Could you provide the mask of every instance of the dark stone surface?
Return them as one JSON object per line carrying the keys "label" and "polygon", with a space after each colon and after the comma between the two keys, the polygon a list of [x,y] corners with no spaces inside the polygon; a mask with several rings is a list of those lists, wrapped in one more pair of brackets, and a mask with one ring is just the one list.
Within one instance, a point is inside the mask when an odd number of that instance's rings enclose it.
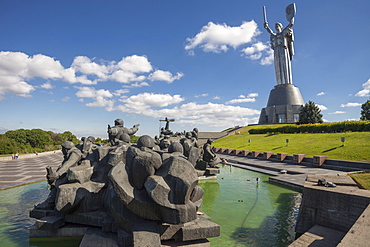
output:
{"label": "dark stone surface", "polygon": [[[208,142],[208,147],[212,152],[207,152],[211,160],[206,161],[197,143],[197,131],[188,132],[184,141],[188,141],[190,153],[190,161],[183,153],[183,145],[178,142],[184,138],[182,132],[171,136],[160,137],[167,140],[169,145],[161,151],[152,138],[145,135],[140,137],[137,145],[131,145],[128,139],[129,129],[124,129],[122,119],[117,119],[115,128],[107,127],[112,146],[100,146],[94,143],[95,137],[82,138],[80,143],[76,146],[71,142],[62,143],[64,158],[61,166],[54,173],[52,168],[47,169],[47,178],[51,187],[49,196],[44,202],[40,203],[30,212],[30,216],[38,219],[35,225],[30,231],[30,236],[50,237],[59,236],[84,236],[81,246],[161,246],[161,239],[184,238],[182,232],[194,231],[195,235],[188,234],[186,240],[202,240],[207,237],[214,237],[214,231],[208,232],[210,227],[203,224],[201,219],[197,218],[197,212],[202,203],[204,191],[198,185],[198,173],[193,166],[198,162],[205,163],[203,173],[216,174],[217,168],[206,169],[219,159],[213,152]],[[124,136],[115,134],[122,130],[127,131]],[[190,222],[196,222],[196,225],[185,225]],[[71,232],[76,228],[76,233]]]}

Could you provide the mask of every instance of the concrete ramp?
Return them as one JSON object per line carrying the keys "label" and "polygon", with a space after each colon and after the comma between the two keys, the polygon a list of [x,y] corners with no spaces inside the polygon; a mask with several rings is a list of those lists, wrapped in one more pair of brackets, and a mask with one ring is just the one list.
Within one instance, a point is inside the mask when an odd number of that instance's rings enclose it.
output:
{"label": "concrete ramp", "polygon": [[202,145],[206,143],[208,139],[216,140],[224,137],[228,135],[228,132],[199,132],[198,137],[198,144],[201,145]]}

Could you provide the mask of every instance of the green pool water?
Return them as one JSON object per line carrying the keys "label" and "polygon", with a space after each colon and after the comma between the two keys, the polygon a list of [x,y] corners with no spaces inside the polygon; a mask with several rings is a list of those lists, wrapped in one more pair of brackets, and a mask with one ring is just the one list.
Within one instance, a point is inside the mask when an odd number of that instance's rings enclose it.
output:
{"label": "green pool water", "polygon": [[[200,209],[215,222],[221,226],[221,236],[210,239],[212,247],[217,246],[288,246],[294,239],[294,224],[300,200],[300,193],[268,182],[268,176],[250,171],[225,165],[223,166],[217,180],[202,181],[198,184],[205,190],[203,204]],[[29,217],[29,211],[35,203],[43,201],[49,193],[46,181],[28,185],[0,191],[0,246],[10,247],[15,246],[36,246],[40,247],[53,246],[78,246],[80,239],[67,238],[59,239],[33,239],[30,243],[29,236],[29,229],[36,220]],[[256,182],[257,177],[260,181]]]}
{"label": "green pool water", "polygon": [[269,176],[251,171],[225,165],[221,169],[217,180],[210,180],[202,181],[198,184],[204,189],[203,203],[201,209],[213,222],[218,223],[221,227],[221,236],[216,238],[209,238],[212,247],[219,246],[257,246],[261,247],[274,246],[287,246],[294,241],[295,235],[294,229],[301,199],[301,194],[298,192],[267,181]]}

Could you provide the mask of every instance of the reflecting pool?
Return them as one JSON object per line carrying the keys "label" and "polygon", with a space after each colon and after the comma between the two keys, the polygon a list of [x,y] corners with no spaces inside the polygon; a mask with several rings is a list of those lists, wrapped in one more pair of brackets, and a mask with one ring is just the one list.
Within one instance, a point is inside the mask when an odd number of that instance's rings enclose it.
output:
{"label": "reflecting pool", "polygon": [[34,224],[35,220],[29,217],[29,211],[35,203],[39,202],[45,199],[49,192],[47,188],[47,182],[40,182],[28,185],[0,191],[0,238],[1,246],[29,246],[29,228]]}
{"label": "reflecting pool", "polygon": [[294,241],[295,235],[294,229],[301,199],[301,193],[273,183],[268,182],[268,175],[225,165],[221,169],[217,180],[211,180],[201,181],[199,185],[204,189],[203,203],[201,209],[213,222],[218,223],[221,227],[221,236],[216,238],[210,238],[211,246],[256,246],[260,247],[273,246],[287,246]]}
{"label": "reflecting pool", "polygon": [[[200,181],[199,185],[205,190],[201,210],[215,222],[221,226],[221,237],[211,238],[211,246],[288,246],[294,239],[294,225],[301,197],[299,192],[268,182],[268,175],[225,165],[223,166],[217,180]],[[30,242],[29,237],[29,228],[34,224],[35,219],[29,217],[29,211],[35,204],[44,200],[49,193],[46,181],[0,191],[0,245],[9,247],[16,246],[36,246],[40,247],[49,246],[78,246],[80,239],[73,238],[65,239],[35,239]]]}

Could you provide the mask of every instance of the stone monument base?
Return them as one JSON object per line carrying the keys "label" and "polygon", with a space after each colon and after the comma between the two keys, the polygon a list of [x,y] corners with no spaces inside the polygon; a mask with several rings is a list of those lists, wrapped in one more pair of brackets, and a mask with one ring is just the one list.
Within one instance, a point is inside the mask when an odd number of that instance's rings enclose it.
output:
{"label": "stone monument base", "polygon": [[258,124],[270,124],[287,123],[291,123],[293,124],[299,121],[299,115],[300,111],[304,104],[302,96],[298,87],[296,87],[292,84],[285,84],[281,85],[276,85],[270,92],[269,99],[266,107],[261,110],[261,112]]}
{"label": "stone monument base", "polygon": [[[180,225],[176,225],[147,220],[138,224],[133,224],[132,232],[125,231],[116,227],[114,220],[103,211],[84,213],[79,213],[64,215],[57,211],[49,210],[34,209],[29,212],[31,217],[37,218],[36,222],[30,229],[30,238],[70,237],[83,237],[80,246],[98,247],[105,246],[192,246],[210,246],[207,238],[220,236],[220,226],[201,216],[194,220]],[[85,222],[83,224],[76,222]]]}

